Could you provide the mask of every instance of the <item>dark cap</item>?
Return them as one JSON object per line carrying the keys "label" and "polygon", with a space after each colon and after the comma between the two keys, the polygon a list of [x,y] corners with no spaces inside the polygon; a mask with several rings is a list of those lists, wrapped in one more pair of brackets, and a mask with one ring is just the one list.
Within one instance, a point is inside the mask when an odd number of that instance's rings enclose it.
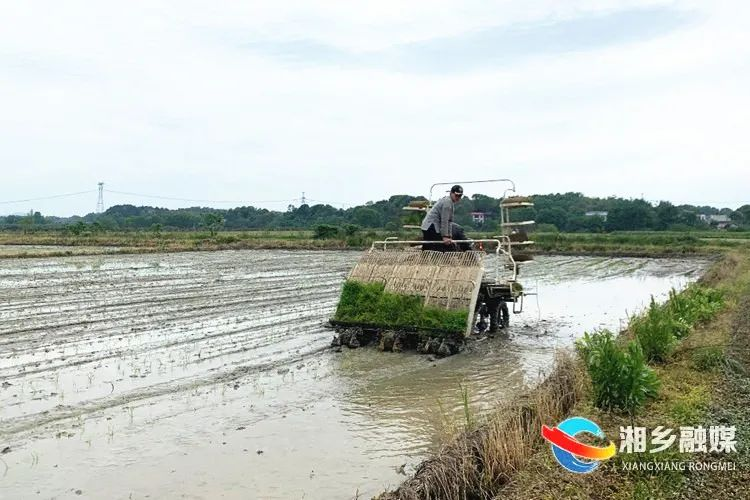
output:
{"label": "dark cap", "polygon": [[463,194],[463,188],[459,185],[455,185],[451,188],[450,192],[452,193]]}

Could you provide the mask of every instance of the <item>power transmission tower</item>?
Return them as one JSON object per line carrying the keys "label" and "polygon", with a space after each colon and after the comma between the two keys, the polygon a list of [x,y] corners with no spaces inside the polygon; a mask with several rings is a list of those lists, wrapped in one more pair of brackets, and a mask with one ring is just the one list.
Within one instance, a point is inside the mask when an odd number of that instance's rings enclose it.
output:
{"label": "power transmission tower", "polygon": [[104,211],[103,190],[104,183],[99,181],[98,186],[98,198],[96,210],[96,213],[101,213]]}
{"label": "power transmission tower", "polygon": [[305,205],[306,203],[306,201],[305,192],[302,192],[301,203],[301,205]]}

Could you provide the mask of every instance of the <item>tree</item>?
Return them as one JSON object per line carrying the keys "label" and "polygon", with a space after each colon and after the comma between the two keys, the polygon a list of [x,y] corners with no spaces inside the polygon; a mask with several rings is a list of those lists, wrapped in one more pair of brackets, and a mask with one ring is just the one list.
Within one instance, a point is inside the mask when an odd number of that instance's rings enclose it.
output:
{"label": "tree", "polygon": [[224,224],[224,218],[220,214],[216,213],[208,213],[203,215],[203,224],[209,231],[211,237],[214,238],[217,232]]}
{"label": "tree", "polygon": [[74,224],[67,226],[67,228],[70,232],[76,236],[80,236],[85,231],[87,226],[86,225],[83,221],[79,221]]}
{"label": "tree", "polygon": [[682,211],[679,212],[677,224],[686,227],[696,227],[699,223],[699,219],[697,213],[693,210],[682,206],[678,208]]}
{"label": "tree", "polygon": [[655,228],[658,230],[666,230],[671,226],[679,222],[680,210],[668,201],[661,201],[655,210]]}
{"label": "tree", "polygon": [[161,218],[162,222],[164,226],[182,229],[193,229],[200,224],[200,219],[191,213],[186,211],[179,210],[173,213],[168,213]]}
{"label": "tree", "polygon": [[334,226],[322,224],[316,226],[314,230],[314,239],[328,239],[335,238],[338,234],[338,227]]}
{"label": "tree", "polygon": [[745,222],[750,224],[750,204],[746,204],[738,208],[736,211],[741,213]]}
{"label": "tree", "polygon": [[493,216],[497,216],[499,209],[499,200],[488,196],[476,193],[472,196],[471,200],[474,211],[482,212],[486,214],[490,214]]}
{"label": "tree", "polygon": [[605,226],[608,231],[644,230],[653,228],[654,224],[654,218],[653,207],[643,200],[619,200],[612,210],[609,211]]}
{"label": "tree", "polygon": [[301,221],[305,221],[309,219],[311,212],[310,206],[307,204],[301,204],[294,212],[296,218]]}
{"label": "tree", "polygon": [[[203,207],[192,207],[173,210],[148,206],[116,205],[108,208],[104,214],[89,213],[81,217],[45,217],[34,211],[25,215],[0,217],[0,228],[30,231],[40,228],[63,227],[84,235],[98,228],[91,225],[97,222],[106,230],[126,229],[147,231],[158,223],[164,229],[208,230],[214,235],[222,228],[234,229],[287,228],[312,229],[319,225],[341,227],[339,235],[344,237],[346,224],[357,225],[366,231],[376,228],[387,227],[395,231],[403,224],[420,224],[424,213],[403,211],[411,201],[425,198],[398,194],[385,199],[342,210],[326,204],[289,206],[287,211],[275,211],[247,206],[225,210]],[[734,224],[750,229],[750,203],[735,210],[683,205],[675,206],[665,201],[654,207],[643,200],[627,200],[615,197],[601,198],[590,198],[578,193],[558,193],[531,196],[535,206],[513,209],[512,214],[513,220],[536,220],[542,225],[555,226],[566,231],[602,231],[602,221],[595,217],[586,217],[585,213],[591,211],[609,212],[608,221],[603,225],[606,230],[667,229],[686,229],[703,225],[697,214],[724,214],[730,216]],[[455,206],[455,221],[467,228],[474,227],[471,211],[485,212],[485,221],[480,230],[491,232],[499,219],[499,199],[477,193]],[[210,223],[206,223],[206,214],[212,214]],[[73,225],[80,221],[84,223],[83,227]]]}
{"label": "tree", "polygon": [[97,220],[104,230],[112,231],[118,229],[118,222],[116,218],[112,216],[105,215],[101,215]]}
{"label": "tree", "polygon": [[599,216],[594,216],[578,215],[580,216],[570,217],[567,230],[571,231],[598,232],[603,232],[605,227],[605,222],[603,218]]}
{"label": "tree", "polygon": [[30,232],[33,227],[34,224],[33,211],[28,214],[28,215],[24,217],[20,220],[20,224],[22,228],[24,234]]}
{"label": "tree", "polygon": [[120,218],[131,216],[137,216],[142,214],[144,207],[138,207],[128,204],[123,205],[116,205],[108,208],[104,213],[108,215],[114,216]]}
{"label": "tree", "polygon": [[394,195],[389,198],[387,204],[395,208],[399,211],[404,207],[408,205],[415,198],[409,195],[400,195]]}
{"label": "tree", "polygon": [[346,224],[343,229],[344,233],[347,237],[356,235],[360,230],[361,229],[359,226],[352,224]]}
{"label": "tree", "polygon": [[548,208],[538,211],[536,217],[536,222],[543,224],[551,224],[562,230],[567,229],[569,214],[564,210],[560,208]]}
{"label": "tree", "polygon": [[366,207],[356,207],[353,212],[353,217],[354,223],[363,227],[375,228],[381,226],[382,222],[381,215],[377,211],[372,208]]}

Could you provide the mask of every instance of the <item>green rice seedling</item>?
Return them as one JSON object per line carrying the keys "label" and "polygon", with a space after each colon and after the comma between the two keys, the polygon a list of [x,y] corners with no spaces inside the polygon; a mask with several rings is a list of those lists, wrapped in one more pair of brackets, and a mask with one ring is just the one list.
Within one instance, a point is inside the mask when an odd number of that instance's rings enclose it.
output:
{"label": "green rice seedling", "polygon": [[413,327],[454,332],[460,332],[465,329],[468,317],[468,311],[452,310],[446,310],[433,307],[425,306],[423,298],[419,296],[396,294],[384,291],[384,285],[380,283],[364,283],[349,279],[344,285],[334,319],[345,323],[375,325],[383,327]]}
{"label": "green rice seedling", "polygon": [[652,369],[648,367],[642,350],[638,343],[632,341],[624,348],[618,345],[612,333],[606,329],[592,334],[586,333],[582,340],[578,341],[577,346],[583,358],[592,383],[594,403],[597,407],[607,410],[616,409],[622,410],[632,415],[649,399],[656,396],[659,385],[658,378]]}
{"label": "green rice seedling", "polygon": [[448,310],[439,309],[437,308],[425,307],[422,312],[419,325],[421,327],[431,329],[439,329],[458,332],[465,330],[468,317],[468,311]]}

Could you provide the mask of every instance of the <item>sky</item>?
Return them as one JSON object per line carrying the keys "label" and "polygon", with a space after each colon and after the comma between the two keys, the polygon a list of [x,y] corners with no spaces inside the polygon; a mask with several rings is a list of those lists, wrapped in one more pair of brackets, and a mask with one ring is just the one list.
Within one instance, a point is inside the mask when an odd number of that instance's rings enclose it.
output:
{"label": "sky", "polygon": [[[303,191],[308,202],[347,207],[400,194],[427,195],[432,183],[501,178],[513,178],[520,194],[578,191],[590,196],[615,196],[734,208],[750,202],[750,1],[558,0],[262,1],[0,1],[0,214],[40,211],[45,215],[82,215],[96,210],[97,182],[104,182],[104,207],[125,203],[166,207],[251,205],[278,210],[299,204]],[[503,185],[465,185],[465,193],[503,194]]]}

